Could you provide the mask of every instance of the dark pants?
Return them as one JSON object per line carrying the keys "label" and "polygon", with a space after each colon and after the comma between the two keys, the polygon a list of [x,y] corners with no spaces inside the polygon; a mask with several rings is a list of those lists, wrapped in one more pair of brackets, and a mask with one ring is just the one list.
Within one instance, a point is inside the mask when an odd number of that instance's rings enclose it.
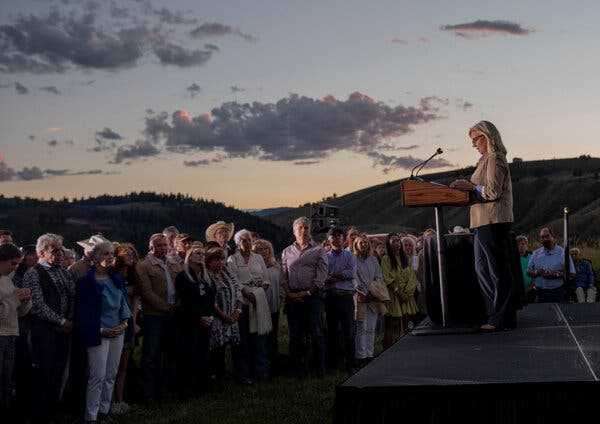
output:
{"label": "dark pants", "polygon": [[43,324],[32,327],[33,367],[33,379],[32,394],[34,410],[33,414],[34,422],[47,423],[55,418],[60,399],[64,373],[68,362],[70,336],[59,331],[56,328]]}
{"label": "dark pants", "polygon": [[174,321],[173,317],[166,316],[144,315],[142,358],[142,363],[144,386],[144,394],[147,401],[160,399],[163,389],[170,390],[174,384],[174,378],[175,356],[173,351],[176,346],[175,329]]}
{"label": "dark pants", "polygon": [[64,401],[67,405],[69,410],[78,415],[84,415],[86,404],[86,391],[81,389],[87,387],[88,379],[88,358],[87,349],[80,337],[77,329],[75,329],[71,337],[69,372],[69,378],[64,396]]}
{"label": "dark pants", "polygon": [[565,290],[563,286],[553,289],[543,289],[537,288],[537,303],[558,303],[565,302]]}
{"label": "dark pants", "polygon": [[278,372],[279,364],[278,341],[279,319],[279,311],[271,314],[272,325],[272,329],[271,333],[267,337],[267,348],[269,360],[271,367],[271,373],[274,374]]}
{"label": "dark pants", "polygon": [[0,336],[0,410],[6,410],[13,406],[13,400],[14,382],[13,378],[15,365],[16,353],[16,336]]}
{"label": "dark pants", "polygon": [[179,325],[177,331],[177,345],[178,349],[177,372],[177,388],[180,396],[186,397],[201,392],[205,390],[208,383],[209,363],[209,340],[210,338],[209,329],[196,326]]}
{"label": "dark pants", "polygon": [[19,329],[20,334],[16,342],[16,407],[21,413],[18,422],[27,422],[31,416],[33,408],[32,395],[32,386],[33,382],[32,369],[32,360],[31,337],[30,324],[20,325],[23,321],[19,319]]}
{"label": "dark pants", "polygon": [[[330,369],[338,368],[343,355],[345,369],[351,369],[354,362],[354,350],[355,346],[354,337],[354,304],[353,293],[339,290],[332,289],[328,291],[325,302],[325,306],[327,321],[327,364]],[[341,335],[343,340],[339,340]]]}
{"label": "dark pants", "polygon": [[485,305],[488,324],[499,327],[509,324],[505,321],[514,321],[508,316],[514,313],[509,307],[512,293],[511,259],[510,254],[513,250],[509,244],[510,223],[484,225],[474,230],[474,243],[475,269]]}
{"label": "dark pants", "polygon": [[269,372],[269,363],[267,349],[267,339],[268,335],[261,335],[250,333],[249,322],[249,305],[244,305],[239,322],[240,336],[240,350],[244,360],[244,364],[240,369],[240,373],[239,377],[247,377],[260,379],[268,377]]}
{"label": "dark pants", "polygon": [[322,375],[325,369],[325,362],[324,345],[322,327],[322,299],[317,295],[313,295],[305,298],[302,302],[291,302],[286,305],[286,309],[289,332],[289,344],[290,358],[292,362],[293,370],[298,376],[305,376],[309,368],[309,362],[307,356],[308,337],[311,341],[314,364],[317,374]]}
{"label": "dark pants", "polygon": [[246,377],[246,360],[239,344],[232,345],[231,343],[223,346],[213,348],[210,354],[211,369],[216,375],[217,379],[221,380],[224,378],[226,370],[226,351],[228,345],[231,349],[231,356],[233,364],[235,377],[240,380]]}

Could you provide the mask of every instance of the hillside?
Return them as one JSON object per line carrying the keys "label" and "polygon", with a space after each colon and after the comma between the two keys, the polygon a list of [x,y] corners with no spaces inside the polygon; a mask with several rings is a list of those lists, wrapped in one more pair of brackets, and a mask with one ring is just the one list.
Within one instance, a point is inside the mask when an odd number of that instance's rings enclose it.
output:
{"label": "hillside", "polygon": [[[600,239],[600,159],[583,156],[578,158],[526,161],[516,160],[510,164],[513,183],[515,222],[517,232],[534,233],[539,226],[549,223],[559,225],[563,207],[568,205],[572,213],[571,230],[574,237],[581,239]],[[327,202],[340,207],[340,212],[347,225],[356,225],[361,229],[372,233],[407,230],[420,231],[434,224],[433,210],[429,208],[405,208],[400,203],[399,184],[401,180],[395,180],[387,183],[362,189],[336,198],[328,198]],[[470,176],[474,169],[470,167],[453,171],[423,175],[423,179],[447,184],[456,179]],[[446,208],[444,214],[447,226],[468,225],[468,208]],[[294,218],[308,213],[308,206],[266,217],[279,226],[289,226]]]}
{"label": "hillside", "polygon": [[0,195],[0,228],[6,228],[11,230],[20,244],[34,243],[38,235],[47,232],[59,233],[65,237],[65,244],[69,247],[73,247],[75,242],[98,232],[115,241],[129,241],[135,244],[141,254],[147,252],[147,240],[152,233],[159,232],[168,225],[175,225],[180,231],[189,233],[203,241],[206,227],[219,220],[235,223],[237,229],[247,228],[272,241],[278,250],[283,249],[292,235],[273,224],[258,217],[211,200],[197,199],[179,194],[162,195],[153,193],[142,192],[121,196],[103,196],[85,199],[73,200],[64,199],[47,201],[25,198],[6,198]]}

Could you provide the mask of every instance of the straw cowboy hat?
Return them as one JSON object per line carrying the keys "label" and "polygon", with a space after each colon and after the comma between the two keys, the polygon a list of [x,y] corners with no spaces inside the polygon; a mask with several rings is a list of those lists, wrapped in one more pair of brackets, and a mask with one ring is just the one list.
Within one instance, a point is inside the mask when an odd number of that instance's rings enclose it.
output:
{"label": "straw cowboy hat", "polygon": [[229,233],[228,241],[229,239],[230,241],[234,233],[234,223],[227,223],[223,221],[219,221],[209,226],[206,230],[206,241],[216,241],[215,236],[216,232],[222,229],[226,229]]}
{"label": "straw cowboy hat", "polygon": [[111,242],[100,234],[95,234],[97,235],[92,235],[89,239],[85,240],[77,241],[77,244],[83,248],[86,251],[90,250],[100,243],[109,242]]}

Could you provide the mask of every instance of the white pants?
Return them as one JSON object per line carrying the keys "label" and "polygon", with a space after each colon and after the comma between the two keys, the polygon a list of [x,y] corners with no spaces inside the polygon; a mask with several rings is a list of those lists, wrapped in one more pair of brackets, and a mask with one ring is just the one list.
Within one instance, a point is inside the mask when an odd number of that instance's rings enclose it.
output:
{"label": "white pants", "polygon": [[356,321],[355,352],[355,357],[358,359],[372,358],[374,354],[375,335],[378,316],[377,312],[372,311],[369,307],[365,307],[365,318],[361,321]]}
{"label": "white pants", "polygon": [[124,339],[124,334],[114,338],[102,338],[101,345],[87,348],[88,358],[89,376],[86,397],[86,409],[85,416],[86,420],[92,421],[97,420],[97,413],[108,414],[110,410],[113,389],[122,351]]}
{"label": "white pants", "polygon": [[587,289],[587,290],[581,287],[576,288],[576,294],[578,303],[594,303],[596,298],[596,287],[592,286]]}

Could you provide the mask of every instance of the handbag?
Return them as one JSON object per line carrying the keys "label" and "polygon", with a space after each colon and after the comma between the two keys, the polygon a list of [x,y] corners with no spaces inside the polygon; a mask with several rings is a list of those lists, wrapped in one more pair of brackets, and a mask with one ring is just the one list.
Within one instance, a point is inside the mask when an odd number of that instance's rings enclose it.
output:
{"label": "handbag", "polygon": [[369,284],[368,289],[369,293],[376,299],[379,301],[384,302],[390,301],[391,299],[388,289],[384,282],[379,280],[374,280]]}

